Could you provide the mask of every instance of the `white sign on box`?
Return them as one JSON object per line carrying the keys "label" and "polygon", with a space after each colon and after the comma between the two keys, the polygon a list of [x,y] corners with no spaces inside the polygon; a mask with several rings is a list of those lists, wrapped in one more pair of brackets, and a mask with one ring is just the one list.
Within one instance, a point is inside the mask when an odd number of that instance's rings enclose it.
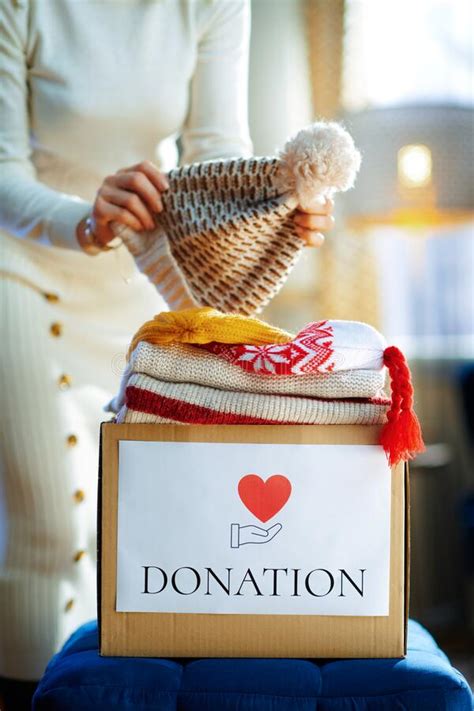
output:
{"label": "white sign on box", "polygon": [[187,613],[352,615],[357,616],[386,616],[389,612],[390,523],[391,472],[382,448],[374,445],[258,444],[120,441],[117,560],[117,611]]}

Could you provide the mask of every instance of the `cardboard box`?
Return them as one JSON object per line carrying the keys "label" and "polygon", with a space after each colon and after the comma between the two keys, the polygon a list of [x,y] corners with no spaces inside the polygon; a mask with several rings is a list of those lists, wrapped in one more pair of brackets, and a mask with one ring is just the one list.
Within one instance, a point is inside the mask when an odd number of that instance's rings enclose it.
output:
{"label": "cardboard box", "polygon": [[408,608],[409,549],[408,467],[402,463],[390,471],[378,442],[379,426],[194,426],[103,423],[101,431],[98,530],[98,608],[101,654],[107,656],[215,657],[404,657]]}

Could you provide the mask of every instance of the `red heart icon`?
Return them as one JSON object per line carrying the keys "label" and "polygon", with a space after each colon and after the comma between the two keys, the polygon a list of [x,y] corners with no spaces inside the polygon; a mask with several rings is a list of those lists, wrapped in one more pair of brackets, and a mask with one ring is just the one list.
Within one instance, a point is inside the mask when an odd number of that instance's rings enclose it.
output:
{"label": "red heart icon", "polygon": [[249,511],[257,517],[261,522],[266,522],[280,511],[289,499],[292,489],[290,481],[284,475],[273,475],[265,481],[257,475],[253,474],[245,475],[239,482],[238,487],[238,492],[242,501]]}

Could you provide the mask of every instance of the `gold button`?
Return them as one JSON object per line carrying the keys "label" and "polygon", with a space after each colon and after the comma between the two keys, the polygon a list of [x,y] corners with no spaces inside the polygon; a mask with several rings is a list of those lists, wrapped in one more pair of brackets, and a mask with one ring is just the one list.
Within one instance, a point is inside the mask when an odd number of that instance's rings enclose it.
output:
{"label": "gold button", "polygon": [[62,390],[66,390],[70,388],[72,384],[72,378],[70,375],[66,374],[62,374],[58,379],[58,387]]}
{"label": "gold button", "polygon": [[43,292],[44,297],[48,302],[55,303],[59,302],[59,297],[57,294],[49,292]]}
{"label": "gold button", "polygon": [[69,447],[73,447],[77,445],[78,441],[78,437],[74,434],[70,434],[67,438],[67,444]]}
{"label": "gold button", "polygon": [[61,323],[57,322],[55,322],[51,324],[50,328],[50,332],[52,336],[57,337],[61,336],[63,328]]}
{"label": "gold button", "polygon": [[74,598],[73,600],[72,598],[68,600],[65,605],[65,612],[68,612],[73,608],[74,604]]}
{"label": "gold button", "polygon": [[80,561],[86,554],[86,551],[84,550],[78,550],[75,554],[73,559],[76,563]]}
{"label": "gold button", "polygon": [[85,492],[81,489],[79,489],[75,491],[73,497],[76,503],[80,503],[84,500],[85,496]]}

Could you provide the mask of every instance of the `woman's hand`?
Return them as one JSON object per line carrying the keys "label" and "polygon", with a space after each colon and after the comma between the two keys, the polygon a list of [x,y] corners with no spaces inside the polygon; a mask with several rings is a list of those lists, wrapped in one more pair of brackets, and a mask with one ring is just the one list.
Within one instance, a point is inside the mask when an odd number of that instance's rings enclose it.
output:
{"label": "woman's hand", "polygon": [[335,220],[332,214],[334,202],[331,198],[322,198],[320,201],[320,207],[316,207],[310,211],[305,211],[298,207],[294,215],[295,228],[300,237],[305,241],[306,246],[319,247],[323,244],[325,238],[321,231],[328,231],[334,226]]}
{"label": "woman's hand", "polygon": [[[118,170],[115,174],[107,176],[97,192],[91,215],[94,235],[94,243],[99,251],[106,248],[108,243],[113,240],[115,236],[111,228],[111,222],[116,222],[130,227],[138,232],[155,228],[154,213],[162,212],[163,206],[160,193],[170,188],[164,173],[160,172],[152,162],[144,161],[128,168]],[[84,232],[85,228],[85,220],[80,221],[76,230],[77,238],[81,247],[86,248],[89,242]]]}

